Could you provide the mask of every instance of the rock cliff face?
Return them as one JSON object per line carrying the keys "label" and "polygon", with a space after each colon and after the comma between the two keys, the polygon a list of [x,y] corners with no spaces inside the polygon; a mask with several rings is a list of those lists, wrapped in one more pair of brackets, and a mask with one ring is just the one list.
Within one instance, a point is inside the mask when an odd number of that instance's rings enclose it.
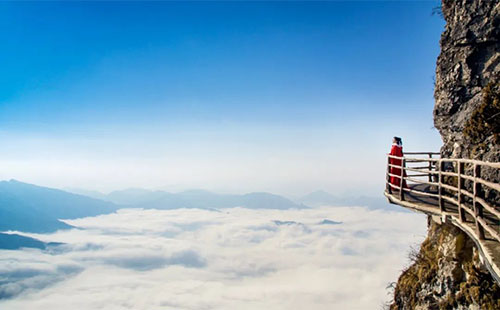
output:
{"label": "rock cliff face", "polygon": [[390,308],[392,310],[418,310],[431,309],[442,310],[446,309],[469,310],[491,310],[500,309],[500,288],[480,262],[479,255],[473,241],[464,233],[452,224],[437,224],[430,221],[428,236],[421,246],[420,251],[410,256],[414,263],[404,271],[398,280],[394,294],[394,301]]}
{"label": "rock cliff face", "polygon": [[[500,160],[500,2],[488,0],[442,0],[442,12],[446,22],[446,28],[441,37],[441,52],[437,60],[435,94],[434,122],[443,139],[441,153],[442,157],[470,158],[496,162]],[[479,310],[500,309],[500,288],[489,273],[481,264],[474,242],[465,234],[451,224],[437,224],[430,221],[428,236],[422,245],[419,252],[412,255],[413,264],[404,271],[396,284],[393,303],[389,306],[391,310],[444,309],[469,310]],[[481,170],[481,177],[494,182],[500,182],[499,171],[492,169]],[[498,194],[487,193],[485,199],[498,204],[500,198]]]}
{"label": "rock cliff face", "polygon": [[442,12],[446,22],[446,28],[441,37],[441,52],[437,60],[435,94],[434,122],[443,139],[442,155],[449,157],[473,158],[496,162],[500,161],[500,26],[500,2],[488,0],[442,0]]}

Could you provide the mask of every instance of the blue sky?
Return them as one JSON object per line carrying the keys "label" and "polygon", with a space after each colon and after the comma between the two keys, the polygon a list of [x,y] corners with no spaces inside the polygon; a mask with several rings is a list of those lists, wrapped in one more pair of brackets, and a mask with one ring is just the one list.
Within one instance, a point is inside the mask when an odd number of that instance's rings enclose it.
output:
{"label": "blue sky", "polygon": [[59,187],[80,187],[105,191],[131,186],[173,190],[200,188],[225,192],[270,191],[294,196],[318,189],[344,194],[360,187],[367,193],[379,193],[383,187],[385,155],[395,134],[403,136],[406,150],[438,150],[441,140],[432,123],[433,79],[444,21],[431,13],[439,2],[391,2],[243,2],[154,2],[0,3],[0,37],[3,43],[0,49],[0,103],[1,179],[14,178],[43,185]]}

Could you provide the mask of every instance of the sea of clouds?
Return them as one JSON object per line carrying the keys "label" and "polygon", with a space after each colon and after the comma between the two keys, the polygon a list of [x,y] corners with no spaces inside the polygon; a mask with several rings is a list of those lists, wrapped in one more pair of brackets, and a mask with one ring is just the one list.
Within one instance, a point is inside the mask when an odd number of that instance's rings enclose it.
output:
{"label": "sea of clouds", "polygon": [[48,242],[65,243],[45,250],[27,249],[13,251],[0,249],[0,309],[149,309],[225,309],[229,310],[260,309],[380,309],[382,304],[389,300],[387,285],[396,280],[401,271],[408,263],[407,255],[411,247],[420,243],[426,234],[426,217],[420,214],[369,209],[358,207],[325,207],[299,210],[256,210],[237,208],[214,211],[194,209],[159,210],[123,209],[113,214],[65,221],[79,228],[48,234],[23,234]]}

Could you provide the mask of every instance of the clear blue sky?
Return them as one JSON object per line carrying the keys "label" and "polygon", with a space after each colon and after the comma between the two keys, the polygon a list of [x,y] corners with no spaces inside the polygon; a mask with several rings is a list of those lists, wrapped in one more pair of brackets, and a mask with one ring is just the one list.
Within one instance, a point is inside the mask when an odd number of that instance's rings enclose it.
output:
{"label": "clear blue sky", "polygon": [[13,178],[55,187],[80,187],[105,191],[130,186],[179,190],[196,187],[225,192],[267,191],[296,196],[318,188],[343,194],[358,186],[370,193],[379,193],[383,188],[384,159],[393,135],[403,136],[406,150],[438,150],[441,141],[436,130],[432,129],[433,79],[444,21],[431,13],[439,2],[273,2],[199,2],[195,3],[155,2],[0,3],[0,140],[2,145],[0,179]]}

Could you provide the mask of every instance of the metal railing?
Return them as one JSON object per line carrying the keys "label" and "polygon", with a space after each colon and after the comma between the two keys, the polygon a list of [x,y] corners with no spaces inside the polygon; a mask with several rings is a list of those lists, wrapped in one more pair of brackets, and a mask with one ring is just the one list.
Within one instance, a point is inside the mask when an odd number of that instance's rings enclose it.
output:
{"label": "metal railing", "polygon": [[440,158],[439,153],[431,152],[405,152],[402,157],[388,155],[387,170],[386,193],[402,201],[408,199],[407,195],[422,197],[427,204],[436,208],[439,213],[456,213],[460,222],[474,223],[476,236],[479,240],[485,240],[485,231],[494,239],[500,243],[500,207],[497,203],[500,192],[500,184],[489,181],[481,177],[481,172],[487,169],[498,174],[500,163],[496,163],[466,159]]}

